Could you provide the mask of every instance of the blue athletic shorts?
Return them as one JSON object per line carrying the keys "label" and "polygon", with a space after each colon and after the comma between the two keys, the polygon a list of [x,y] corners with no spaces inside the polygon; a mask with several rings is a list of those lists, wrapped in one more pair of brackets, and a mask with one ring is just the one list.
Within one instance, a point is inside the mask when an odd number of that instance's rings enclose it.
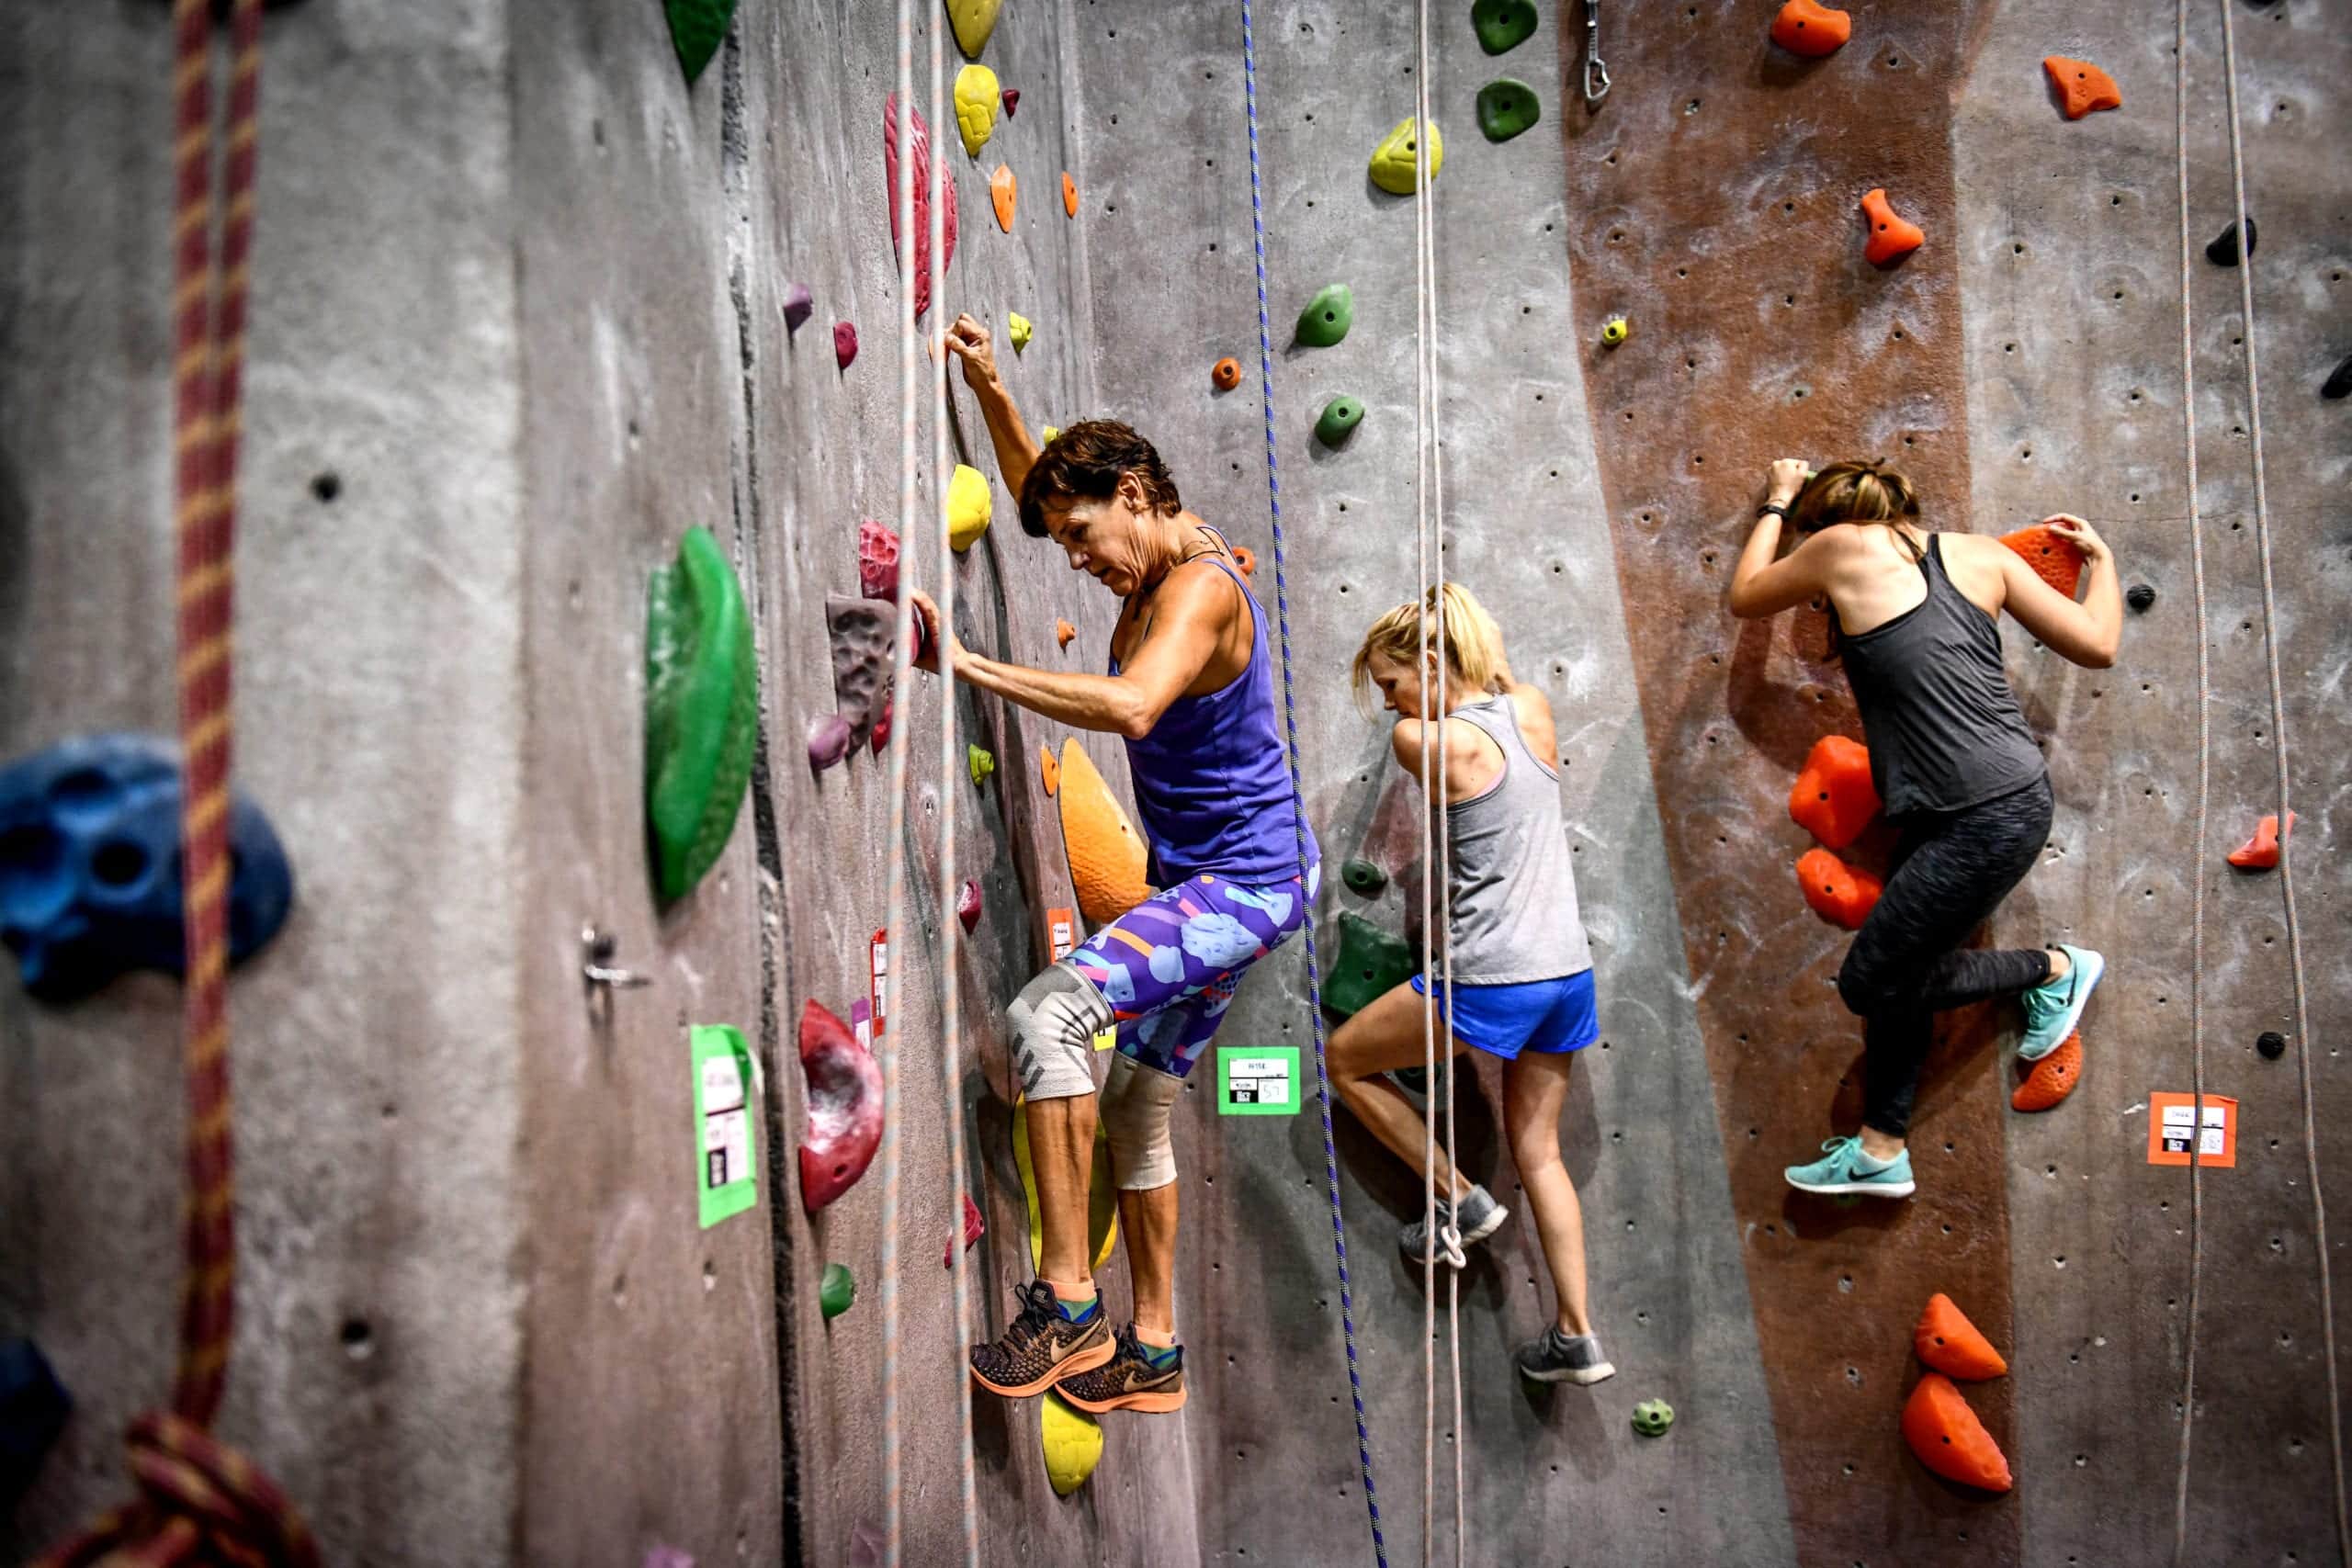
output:
{"label": "blue athletic shorts", "polygon": [[[1440,1015],[1455,1039],[1508,1061],[1525,1051],[1556,1055],[1579,1050],[1600,1038],[1594,972],[1588,970],[1564,977],[1512,984],[1453,983],[1452,1017],[1446,1017],[1444,985],[1438,987]],[[1416,994],[1428,995],[1421,975],[1410,980]]]}

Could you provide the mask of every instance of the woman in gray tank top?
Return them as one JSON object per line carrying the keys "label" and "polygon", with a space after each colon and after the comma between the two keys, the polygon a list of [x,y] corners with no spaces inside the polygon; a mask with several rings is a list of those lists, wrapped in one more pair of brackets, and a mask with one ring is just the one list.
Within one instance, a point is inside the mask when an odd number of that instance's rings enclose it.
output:
{"label": "woman in gray tank top", "polygon": [[[1496,624],[1465,589],[1448,583],[1440,616],[1408,602],[1376,622],[1353,661],[1359,696],[1376,689],[1397,717],[1391,738],[1392,756],[1408,776],[1438,788],[1439,755],[1424,756],[1427,733],[1442,737],[1445,831],[1450,841],[1452,915],[1436,1011],[1448,1037],[1441,1056],[1479,1048],[1504,1060],[1504,1118],[1509,1140],[1558,1296],[1555,1324],[1514,1356],[1519,1371],[1534,1381],[1592,1383],[1612,1375],[1589,1317],[1581,1205],[1561,1159],[1558,1125],[1575,1053],[1599,1036],[1591,954],[1580,921],[1560,799],[1551,710],[1541,691],[1510,680]],[[1425,1062],[1423,981],[1419,976],[1379,997],[1340,1026],[1328,1045],[1328,1068],[1340,1097],[1384,1145],[1419,1172],[1427,1134],[1423,1117],[1386,1073]],[[1439,1224],[1472,1244],[1490,1235],[1509,1215],[1484,1188],[1468,1182],[1438,1154]],[[1447,667],[1444,716],[1438,728],[1436,662],[1421,663],[1425,623],[1432,645],[1442,626]],[[1414,1222],[1399,1236],[1407,1259],[1419,1263],[1432,1242],[1426,1224]]]}
{"label": "woman in gray tank top", "polygon": [[[2046,647],[2084,667],[2107,668],[2118,652],[2121,604],[2113,557],[2090,524],[2064,513],[2045,520],[2052,532],[2080,548],[2086,565],[2081,603],[2053,590],[2015,552],[1990,536],[1922,531],[1910,481],[1878,462],[1840,462],[1811,475],[1801,459],[1772,464],[1767,498],[1732,579],[1730,610],[1743,618],[1762,617],[1826,596],[1865,732],[1873,780],[1888,819],[1902,830],[1879,899],[1863,921],[1837,978],[1841,999],[1865,1022],[1865,1111],[1859,1135],[1829,1138],[1819,1159],[1786,1169],[1790,1185],[1808,1192],[1902,1198],[1916,1190],[1905,1140],[1935,1011],[2005,995],[2022,994],[2027,1023],[2018,1055],[2035,1062],[2070,1039],[2105,966],[2102,954],[2064,945],[2012,951],[1963,950],[1962,944],[2034,864],[2047,841],[2053,804],[2043,761],[2008,683],[1996,622],[2005,609]],[[1784,521],[1809,536],[1791,555],[1776,559]]]}

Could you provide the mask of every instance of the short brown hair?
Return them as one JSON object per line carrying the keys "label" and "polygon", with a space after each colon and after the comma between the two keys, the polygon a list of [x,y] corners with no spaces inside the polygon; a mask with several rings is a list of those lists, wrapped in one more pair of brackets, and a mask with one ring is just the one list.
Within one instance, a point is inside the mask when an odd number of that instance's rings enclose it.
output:
{"label": "short brown hair", "polygon": [[1138,479],[1148,501],[1161,514],[1172,514],[1182,510],[1177,486],[1154,446],[1125,423],[1108,420],[1085,420],[1060,430],[1032,466],[1023,486],[1019,507],[1022,528],[1029,536],[1047,537],[1044,508],[1049,502],[1106,501],[1114,496],[1122,479],[1132,472]]}

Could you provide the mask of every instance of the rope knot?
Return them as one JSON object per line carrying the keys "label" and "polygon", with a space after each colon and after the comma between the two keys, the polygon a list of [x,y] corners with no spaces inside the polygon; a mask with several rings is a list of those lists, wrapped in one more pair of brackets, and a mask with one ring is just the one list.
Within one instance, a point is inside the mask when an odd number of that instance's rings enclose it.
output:
{"label": "rope knot", "polygon": [[282,1488],[246,1456],[187,1419],[167,1412],[150,1412],[133,1420],[126,1434],[126,1458],[141,1497],[50,1554],[41,1568],[74,1568],[118,1561],[137,1562],[144,1568],[319,1568],[318,1547],[299,1510]]}

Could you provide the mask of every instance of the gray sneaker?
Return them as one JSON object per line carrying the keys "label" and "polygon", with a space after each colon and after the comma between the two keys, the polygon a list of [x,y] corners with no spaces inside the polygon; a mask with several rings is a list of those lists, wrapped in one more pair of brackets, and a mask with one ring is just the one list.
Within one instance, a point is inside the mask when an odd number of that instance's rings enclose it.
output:
{"label": "gray sneaker", "polygon": [[1518,1348],[1513,1357],[1520,1374],[1532,1381],[1550,1383],[1569,1382],[1587,1386],[1614,1376],[1614,1368],[1604,1357],[1597,1336],[1568,1336],[1554,1325],[1540,1338]]}
{"label": "gray sneaker", "polygon": [[[1437,1222],[1441,1231],[1450,1219],[1459,1229],[1461,1242],[1466,1247],[1491,1235],[1509,1217],[1509,1212],[1482,1187],[1474,1186],[1456,1206],[1441,1198],[1436,1203]],[[1424,1221],[1418,1218],[1400,1230],[1399,1247],[1408,1262],[1421,1262],[1428,1242],[1428,1229]],[[1442,1236],[1439,1248],[1440,1261],[1445,1261]]]}

